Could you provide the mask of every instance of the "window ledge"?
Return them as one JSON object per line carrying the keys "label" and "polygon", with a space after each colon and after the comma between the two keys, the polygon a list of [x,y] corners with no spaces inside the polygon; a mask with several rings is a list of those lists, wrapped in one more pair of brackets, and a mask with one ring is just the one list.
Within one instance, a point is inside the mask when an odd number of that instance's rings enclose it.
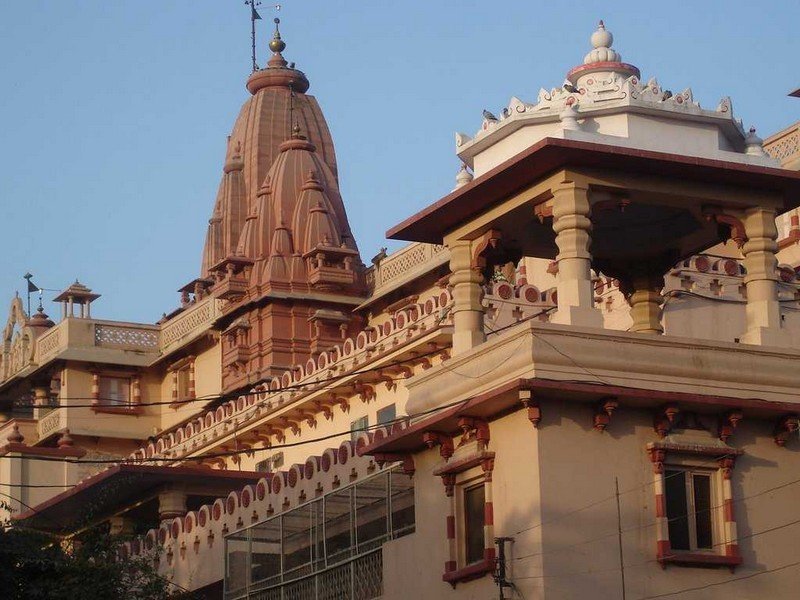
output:
{"label": "window ledge", "polygon": [[670,554],[658,556],[657,560],[664,569],[667,564],[712,568],[715,567],[727,567],[733,570],[742,563],[742,557],[713,554],[685,552],[676,552]]}
{"label": "window ledge", "polygon": [[123,415],[139,415],[143,413],[143,407],[139,406],[131,406],[127,407],[119,406],[110,406],[96,405],[91,408],[94,413],[99,413]]}
{"label": "window ledge", "polygon": [[495,571],[495,561],[492,559],[486,559],[454,571],[449,571],[443,574],[442,579],[446,582],[451,584],[454,588],[457,584],[484,577],[486,575]]}

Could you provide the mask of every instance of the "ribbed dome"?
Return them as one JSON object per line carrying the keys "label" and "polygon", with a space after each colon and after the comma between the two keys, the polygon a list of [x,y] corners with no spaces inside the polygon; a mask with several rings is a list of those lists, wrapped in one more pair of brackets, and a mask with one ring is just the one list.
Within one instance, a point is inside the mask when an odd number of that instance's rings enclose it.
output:
{"label": "ribbed dome", "polygon": [[[230,138],[230,147],[239,147],[242,163],[242,174],[246,200],[244,215],[252,214],[258,201],[258,194],[268,172],[280,153],[280,145],[291,136],[293,126],[298,125],[316,150],[316,154],[324,164],[333,184],[338,187],[337,165],[333,142],[325,119],[315,97],[305,94],[310,85],[304,73],[288,65],[280,53],[274,53],[268,64],[267,68],[255,71],[248,80],[247,85],[252,95],[243,105],[233,127]],[[223,180],[210,224],[226,222],[226,215],[217,211],[224,185]],[[209,238],[203,255],[201,276],[209,276],[208,268],[214,264],[209,255]],[[230,253],[238,247],[235,240],[232,245],[224,247],[222,251]],[[270,239],[258,249],[260,255],[269,246]],[[243,216],[240,228],[245,224]],[[343,207],[340,216],[344,217]],[[271,229],[275,223],[269,223]]]}
{"label": "ribbed dome", "polygon": [[[258,251],[258,254],[250,254],[250,258],[268,260],[263,269],[254,268],[252,284],[266,284],[280,273],[282,278],[290,269],[293,273],[292,281],[301,275],[297,259],[327,239],[329,246],[345,248],[357,252],[334,174],[317,152],[315,146],[296,130],[292,138],[280,145],[280,153],[268,174],[269,194],[263,195],[257,207],[255,218],[250,221],[251,231],[244,232],[249,244],[242,251]],[[272,260],[277,256],[284,257],[285,261]],[[290,262],[296,264],[291,270]]]}
{"label": "ribbed dome", "polygon": [[226,163],[223,169],[224,174],[218,192],[213,214],[210,218],[203,258],[202,274],[208,273],[209,269],[220,261],[233,254],[238,244],[248,210],[248,203],[243,174],[243,163],[240,149],[237,144]]}

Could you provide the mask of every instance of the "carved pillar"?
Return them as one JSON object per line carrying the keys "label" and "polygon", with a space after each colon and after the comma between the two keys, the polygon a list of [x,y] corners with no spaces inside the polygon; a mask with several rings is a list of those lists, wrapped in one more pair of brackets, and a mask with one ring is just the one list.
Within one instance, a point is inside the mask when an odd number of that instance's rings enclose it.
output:
{"label": "carved pillar", "polygon": [[120,535],[130,536],[134,534],[134,520],[128,517],[122,516],[114,516],[109,519],[110,527],[109,532],[111,536]]}
{"label": "carved pillar", "polygon": [[790,342],[789,337],[781,327],[781,317],[777,289],[777,232],[774,209],[757,207],[745,210],[743,220],[744,228],[747,239],[742,249],[744,263],[747,273],[744,278],[747,298],[746,311],[747,329],[740,339],[742,343],[765,345],[787,346]]}
{"label": "carved pillar", "polygon": [[137,375],[132,378],[131,384],[132,392],[132,405],[139,405],[141,402],[141,382],[140,377],[141,376]]}
{"label": "carved pillar", "polygon": [[635,277],[628,281],[621,281],[621,287],[631,308],[630,313],[633,323],[629,331],[651,334],[663,334],[664,330],[661,322],[662,310],[664,299],[662,292],[664,285],[664,276],[645,275],[640,277]]}
{"label": "carved pillar", "polygon": [[50,390],[49,386],[38,385],[34,389],[35,406],[34,411],[34,418],[38,419],[43,416],[42,410],[47,408],[49,404],[49,396]]}
{"label": "carved pillar", "polygon": [[553,190],[553,227],[559,252],[556,259],[558,265],[557,284],[557,299],[558,309],[551,321],[556,323],[595,327],[603,327],[602,315],[594,306],[594,294],[591,274],[590,233],[592,225],[589,216],[591,212],[587,188],[568,182]]}
{"label": "carved pillar", "polygon": [[187,498],[187,494],[181,489],[168,489],[161,491],[158,495],[159,509],[159,520],[171,519],[175,517],[182,517],[186,514],[187,510],[186,502]]}
{"label": "carved pillar", "polygon": [[98,372],[92,372],[92,404],[99,404],[101,399],[100,399],[99,376]]}
{"label": "carved pillar", "polygon": [[451,255],[450,264],[451,274],[450,283],[453,287],[453,296],[454,300],[453,315],[454,328],[453,339],[453,355],[460,354],[485,341],[484,324],[484,309],[482,305],[483,293],[482,284],[483,278],[480,272],[473,268],[472,262],[471,243],[467,241],[458,241],[450,246]]}
{"label": "carved pillar", "polygon": [[188,397],[193,400],[196,396],[195,391],[195,361],[193,358],[188,365]]}

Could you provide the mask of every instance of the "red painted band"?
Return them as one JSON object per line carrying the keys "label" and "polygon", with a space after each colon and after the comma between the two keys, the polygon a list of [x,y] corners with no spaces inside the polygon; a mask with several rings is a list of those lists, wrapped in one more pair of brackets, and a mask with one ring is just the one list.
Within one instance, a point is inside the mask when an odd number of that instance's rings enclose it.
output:
{"label": "red painted band", "polygon": [[455,539],[455,517],[451,515],[446,517],[446,530],[448,539]]}

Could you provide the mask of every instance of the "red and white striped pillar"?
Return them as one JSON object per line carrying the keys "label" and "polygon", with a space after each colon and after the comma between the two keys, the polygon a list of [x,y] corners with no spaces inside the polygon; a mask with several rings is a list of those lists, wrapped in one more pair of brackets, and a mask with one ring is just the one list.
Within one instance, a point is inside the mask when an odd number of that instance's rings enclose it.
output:
{"label": "red and white striped pillar", "polygon": [[666,455],[665,449],[650,449],[650,457],[653,464],[655,501],[656,523],[657,558],[661,558],[671,554],[671,547],[669,539],[669,521],[667,515],[664,475],[664,462]]}
{"label": "red and white striped pillar", "polygon": [[172,399],[173,403],[178,401],[178,371],[173,369],[172,374]]}
{"label": "red and white striped pillar", "polygon": [[722,473],[723,493],[724,548],[726,556],[739,556],[738,537],[738,533],[735,518],[733,495],[731,482],[732,470],[735,464],[735,457],[731,456],[727,456],[719,459],[718,463]]}
{"label": "red and white striped pillar", "polygon": [[100,403],[99,376],[100,375],[96,372],[92,372],[92,385],[91,389],[92,397],[92,401],[95,405]]}
{"label": "red and white striped pillar", "polygon": [[484,514],[484,560],[488,562],[495,560],[494,531],[493,498],[492,476],[494,464],[494,458],[487,458],[482,461],[481,465],[484,475],[484,493],[485,497]]}
{"label": "red and white striped pillar", "polygon": [[195,399],[195,361],[191,360],[188,366],[188,399]]}
{"label": "red and white striped pillar", "polygon": [[141,402],[141,392],[140,377],[136,375],[132,380],[131,384],[132,390],[132,405],[139,405]]}
{"label": "red and white striped pillar", "polygon": [[442,479],[449,505],[449,511],[446,517],[446,534],[448,558],[445,565],[445,572],[452,572],[457,570],[457,555],[456,532],[456,501],[454,492],[455,486],[455,474],[444,474]]}

